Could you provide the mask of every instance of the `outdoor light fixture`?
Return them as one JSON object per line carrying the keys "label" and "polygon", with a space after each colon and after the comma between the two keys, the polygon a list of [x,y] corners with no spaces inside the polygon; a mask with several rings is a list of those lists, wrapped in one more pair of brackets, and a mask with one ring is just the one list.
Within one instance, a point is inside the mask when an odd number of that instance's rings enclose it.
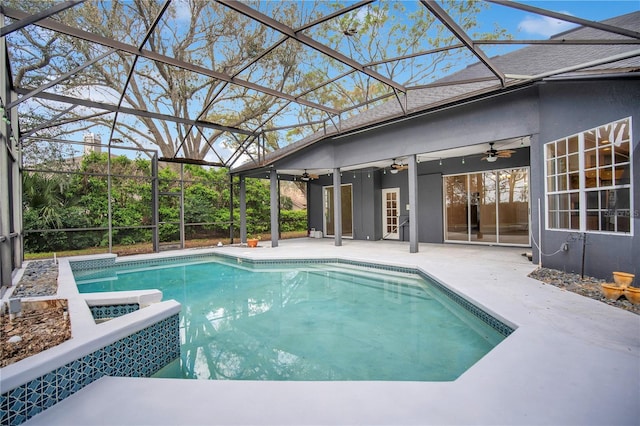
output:
{"label": "outdoor light fixture", "polygon": [[396,174],[400,171],[398,169],[392,168],[390,170],[391,175],[392,174]]}
{"label": "outdoor light fixture", "polygon": [[442,160],[440,157],[439,161],[439,165],[442,166]]}
{"label": "outdoor light fixture", "polygon": [[461,160],[462,164],[465,164],[465,159],[466,158],[462,157],[462,162]]}
{"label": "outdoor light fixture", "polygon": [[499,158],[496,156],[488,156],[486,160],[488,161],[486,162],[491,162],[491,163],[496,161]]}

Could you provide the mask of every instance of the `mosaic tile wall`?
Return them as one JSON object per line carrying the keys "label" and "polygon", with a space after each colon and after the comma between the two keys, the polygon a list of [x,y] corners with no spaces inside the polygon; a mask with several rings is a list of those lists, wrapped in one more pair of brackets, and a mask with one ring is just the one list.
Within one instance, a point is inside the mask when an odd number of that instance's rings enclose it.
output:
{"label": "mosaic tile wall", "polygon": [[76,261],[70,260],[69,264],[72,270],[73,271],[89,269],[94,269],[107,267],[114,266],[116,258],[114,257],[109,257],[107,258],[95,259],[80,261]]}
{"label": "mosaic tile wall", "polygon": [[109,319],[114,318],[136,311],[140,309],[139,304],[119,304],[115,305],[93,306],[89,306],[94,319],[95,320]]}
{"label": "mosaic tile wall", "polygon": [[161,321],[83,357],[75,360],[53,371],[16,388],[0,396],[0,425],[5,426],[18,425],[73,394],[94,381],[104,376],[149,377],[180,356],[179,313]]}

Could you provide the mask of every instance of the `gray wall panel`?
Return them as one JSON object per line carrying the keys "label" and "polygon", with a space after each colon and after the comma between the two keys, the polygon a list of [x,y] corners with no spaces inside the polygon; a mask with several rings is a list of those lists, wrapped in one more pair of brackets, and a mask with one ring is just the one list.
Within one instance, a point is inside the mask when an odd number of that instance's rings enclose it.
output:
{"label": "gray wall panel", "polygon": [[[632,115],[633,171],[633,198],[634,214],[633,223],[635,236],[614,235],[587,233],[584,274],[604,278],[611,279],[611,272],[620,270],[640,275],[640,213],[640,161],[638,129],[640,129],[640,80],[629,79],[622,81],[565,82],[542,85],[540,89],[540,115],[541,123],[540,140],[541,144],[599,126]],[[582,243],[582,234],[557,231],[543,232],[542,245],[544,253],[554,253],[564,242],[569,241],[569,251],[550,256],[543,256],[543,266],[575,272],[582,272]],[[536,181],[536,196],[540,196],[543,206],[544,179],[540,176]],[[541,148],[535,159],[535,170],[541,175],[543,170],[541,164],[543,153]],[[637,277],[634,285],[639,285]]]}
{"label": "gray wall panel", "polygon": [[443,243],[443,197],[442,174],[428,174],[419,176],[418,188],[419,210],[420,215],[419,230],[419,241],[429,243]]}

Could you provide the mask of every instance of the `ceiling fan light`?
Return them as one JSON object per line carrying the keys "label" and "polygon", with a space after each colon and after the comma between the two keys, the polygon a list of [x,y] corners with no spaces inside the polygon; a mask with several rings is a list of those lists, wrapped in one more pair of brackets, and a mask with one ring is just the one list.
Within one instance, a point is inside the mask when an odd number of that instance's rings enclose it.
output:
{"label": "ceiling fan light", "polygon": [[493,162],[497,161],[498,157],[496,156],[488,156],[487,159],[488,162]]}
{"label": "ceiling fan light", "polygon": [[400,171],[399,170],[395,168],[391,168],[390,171],[391,174],[396,174]]}

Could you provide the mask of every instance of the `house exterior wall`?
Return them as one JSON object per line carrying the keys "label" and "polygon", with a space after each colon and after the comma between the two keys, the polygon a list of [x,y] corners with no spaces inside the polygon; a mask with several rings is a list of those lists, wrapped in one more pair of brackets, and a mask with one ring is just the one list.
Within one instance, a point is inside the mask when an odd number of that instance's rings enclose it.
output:
{"label": "house exterior wall", "polygon": [[[532,173],[534,180],[532,184],[532,200],[541,199],[542,209],[544,216],[544,171],[542,166],[543,152],[543,145],[548,142],[571,135],[626,117],[632,116],[632,155],[633,236],[596,233],[586,233],[586,241],[583,240],[584,235],[562,231],[543,231],[542,240],[543,252],[553,253],[566,241],[569,245],[569,250],[552,256],[543,256],[543,266],[610,279],[612,271],[625,271],[640,276],[640,186],[640,153],[638,148],[640,139],[640,83],[636,78],[626,80],[606,80],[586,82],[557,82],[540,86],[540,127],[539,142],[532,153]],[[584,244],[584,270],[583,267],[583,242]],[[634,283],[638,286],[638,277]]]}
{"label": "house exterior wall", "polygon": [[[419,242],[438,243],[443,242],[443,218],[442,175],[526,166],[530,167],[530,198],[531,234],[537,244],[540,219],[542,219],[542,253],[555,253],[564,242],[569,242],[569,250],[541,258],[543,266],[610,279],[612,270],[622,270],[640,275],[640,190],[640,153],[638,149],[640,122],[640,86],[636,78],[583,81],[550,81],[499,96],[450,108],[446,110],[415,117],[363,133],[318,143],[278,162],[278,168],[327,168],[353,166],[364,163],[529,135],[531,148],[520,149],[509,159],[501,159],[495,163],[488,163],[476,158],[466,158],[465,164],[458,158],[446,158],[441,166],[438,161],[423,162],[418,165]],[[543,143],[569,136],[628,116],[632,116],[633,184],[633,235],[587,233],[584,270],[582,264],[582,241],[573,233],[545,229],[544,162]],[[342,183],[353,183],[354,217],[354,239],[382,238],[381,209],[381,189],[399,187],[401,222],[407,217],[408,191],[406,172],[392,174],[379,171],[368,173],[359,169],[354,179],[352,172],[344,172]],[[322,230],[322,185],[331,185],[331,178],[326,175],[311,183],[309,206],[320,206],[310,213],[310,226]],[[540,261],[535,244],[532,250],[535,264]],[[402,239],[409,241],[408,227],[400,233]],[[541,218],[537,217],[539,202]]]}

